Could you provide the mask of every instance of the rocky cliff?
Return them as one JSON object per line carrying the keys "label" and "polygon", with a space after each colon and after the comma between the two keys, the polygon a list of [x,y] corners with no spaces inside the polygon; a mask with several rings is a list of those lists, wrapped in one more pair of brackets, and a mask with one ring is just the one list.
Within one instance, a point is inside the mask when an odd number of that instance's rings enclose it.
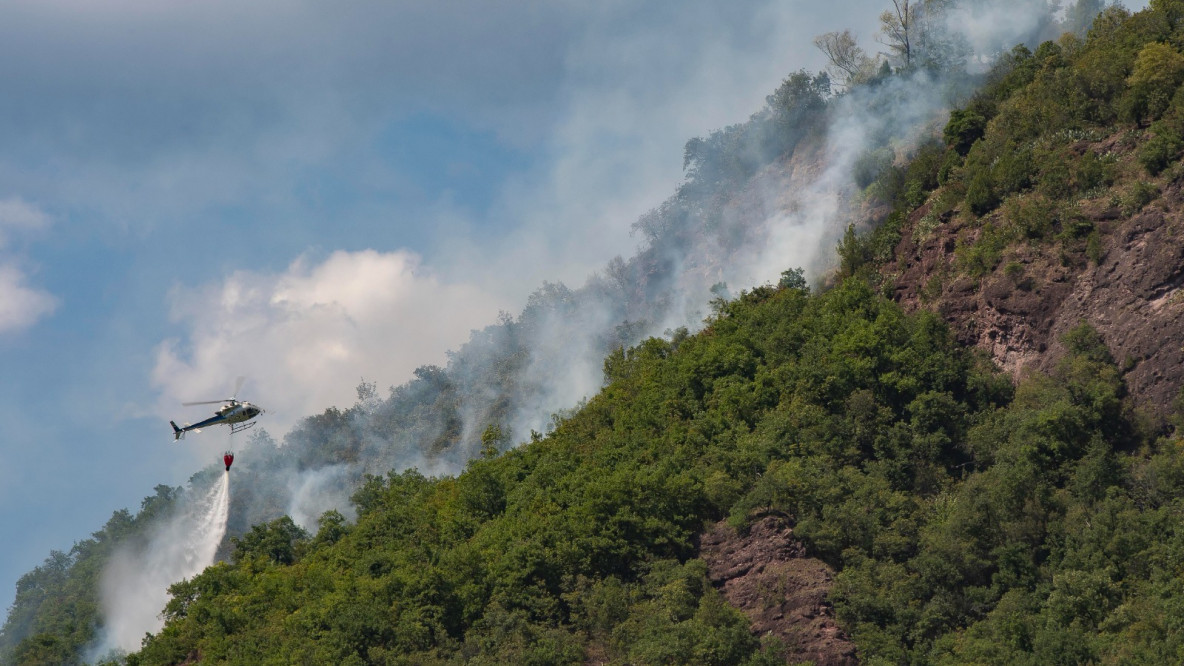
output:
{"label": "rocky cliff", "polygon": [[1178,183],[1165,183],[1162,194],[1138,211],[1123,211],[1119,203],[1103,196],[1080,207],[1084,221],[1096,230],[1095,247],[1087,251],[1084,242],[1021,243],[1007,249],[995,269],[978,279],[958,272],[956,253],[982,233],[982,227],[968,224],[954,211],[928,235],[922,236],[917,227],[929,210],[917,209],[904,231],[894,260],[885,271],[894,277],[895,299],[912,309],[929,308],[941,314],[952,326],[962,342],[979,347],[991,355],[997,365],[1018,379],[1025,371],[1048,371],[1064,353],[1059,338],[1071,328],[1084,321],[1099,331],[1122,371],[1133,400],[1155,417],[1168,413],[1184,381],[1184,213],[1184,188]]}

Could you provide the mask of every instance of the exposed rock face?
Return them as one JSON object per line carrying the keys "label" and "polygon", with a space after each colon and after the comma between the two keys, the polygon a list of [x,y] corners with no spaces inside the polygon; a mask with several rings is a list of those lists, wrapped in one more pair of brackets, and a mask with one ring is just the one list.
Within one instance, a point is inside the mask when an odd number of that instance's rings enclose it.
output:
{"label": "exposed rock face", "polygon": [[1120,226],[1107,238],[1106,253],[1098,266],[1082,272],[1075,281],[1073,290],[1062,303],[1061,314],[1053,325],[1051,349],[1058,351],[1056,339],[1078,320],[1086,320],[1101,332],[1119,366],[1124,369],[1126,384],[1137,400],[1157,410],[1167,410],[1184,382],[1184,276],[1184,221],[1181,217],[1183,199],[1177,187],[1168,210],[1149,209]]}
{"label": "exposed rock face", "polygon": [[972,240],[977,231],[963,228],[952,218],[924,238],[915,241],[909,228],[897,249],[897,261],[887,269],[896,276],[896,299],[909,308],[933,308],[949,322],[961,341],[987,350],[1001,368],[1018,378],[1027,368],[1049,371],[1063,355],[1060,336],[1083,321],[1095,327],[1106,341],[1135,401],[1153,413],[1166,413],[1184,381],[1184,191],[1176,184],[1140,213],[1124,220],[1116,209],[1101,208],[1084,211],[1099,230],[1102,252],[1096,264],[1079,251],[1075,253],[1053,246],[1022,246],[1009,251],[993,272],[980,279],[952,278],[956,244]]}
{"label": "exposed rock face", "polygon": [[834,574],[824,562],[806,556],[804,547],[795,540],[787,519],[769,515],[752,524],[746,534],[739,534],[724,523],[717,524],[701,537],[700,555],[707,564],[709,576],[728,601],[751,619],[754,634],[778,636],[788,648],[788,663],[812,661],[818,666],[852,666],[858,663],[855,647],[836,624],[831,607],[826,600]]}

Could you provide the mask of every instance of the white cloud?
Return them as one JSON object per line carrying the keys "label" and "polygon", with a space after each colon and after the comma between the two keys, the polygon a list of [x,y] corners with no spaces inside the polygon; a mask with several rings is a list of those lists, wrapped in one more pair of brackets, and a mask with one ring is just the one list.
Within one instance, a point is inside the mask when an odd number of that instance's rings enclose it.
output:
{"label": "white cloud", "polygon": [[[189,330],[184,339],[170,339],[159,346],[152,380],[163,393],[161,408],[175,417],[179,401],[223,399],[236,375],[250,378],[240,397],[263,405],[268,430],[284,430],[300,418],[334,405],[350,406],[356,398],[354,391],[362,377],[381,386],[402,384],[420,364],[445,361],[445,352],[462,344],[471,329],[493,322],[500,305],[478,286],[450,283],[422,265],[417,255],[404,251],[385,253],[369,250],[357,252],[337,251],[316,266],[301,258],[278,276],[239,271],[217,284],[173,290],[173,316]],[[204,418],[204,411],[191,419]]]}
{"label": "white cloud", "polygon": [[7,245],[7,229],[16,231],[44,229],[50,225],[50,217],[37,207],[18,197],[13,197],[6,199],[0,200],[0,249]]}
{"label": "white cloud", "polygon": [[13,331],[31,326],[44,316],[53,312],[57,306],[57,299],[47,292],[27,285],[24,273],[15,264],[0,264],[0,333]]}
{"label": "white cloud", "polygon": [[[54,296],[43,290],[27,284],[28,278],[25,270],[20,267],[16,258],[9,256],[0,256],[0,333],[27,328],[56,309],[58,302]],[[0,249],[8,247],[12,233],[28,232],[48,228],[52,219],[38,207],[25,201],[18,196],[0,200]]]}

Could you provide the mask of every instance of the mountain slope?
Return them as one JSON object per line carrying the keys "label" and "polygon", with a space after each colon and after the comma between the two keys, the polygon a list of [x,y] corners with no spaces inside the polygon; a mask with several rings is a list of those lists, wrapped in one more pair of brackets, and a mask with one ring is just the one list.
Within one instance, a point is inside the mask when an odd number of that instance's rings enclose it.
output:
{"label": "mountain slope", "polygon": [[926,313],[908,316],[856,277],[817,297],[797,288],[759,289],[725,305],[704,334],[668,342],[652,339],[605,362],[611,384],[547,438],[474,463],[457,478],[428,479],[412,472],[373,479],[355,496],[360,516],[352,527],[328,513],[315,539],[283,520],[257,527],[236,545],[232,560],[174,587],[166,627],[129,664],[224,660],[355,663],[573,663],[593,659],[618,663],[784,663],[783,645],[771,640],[760,646],[744,617],[725,605],[695,547],[700,529],[727,514],[737,527],[770,512],[791,516],[804,548],[837,570],[831,597],[839,623],[850,631],[862,658],[906,662],[1108,663],[1168,658],[1184,649],[1171,618],[1184,597],[1173,571],[1184,550],[1179,440],[1156,440],[1131,419],[1120,375],[1095,330],[1080,325],[1063,340],[1067,353],[1051,377],[1030,377],[1017,388],[958,346],[940,320]]}
{"label": "mountain slope", "polygon": [[[747,619],[725,606],[698,548],[704,526],[727,516],[742,538],[753,517],[784,513],[805,550],[834,570],[834,615],[865,659],[923,663],[1179,661],[1178,590],[1180,461],[1169,406],[1180,387],[1179,274],[1179,128],[1179,3],[1158,2],[1138,15],[1108,9],[1088,36],[1012,50],[986,77],[985,87],[952,115],[940,141],[925,141],[929,106],[905,138],[883,126],[843,155],[827,149],[845,113],[872,95],[889,109],[924,73],[888,73],[841,97],[827,98],[821,77],[794,74],[754,119],[688,144],[689,183],[637,225],[651,243],[638,256],[615,262],[580,290],[547,284],[521,314],[482,331],[443,368],[425,368],[384,401],[363,385],[357,406],[311,417],[280,446],[257,439],[245,466],[256,501],[236,507],[237,534],[231,560],[176,588],[167,626],[131,663],[271,658],[349,663],[559,661],[783,662],[786,646],[754,640]],[[775,227],[751,224],[754,217],[798,221],[800,209],[856,223],[840,243],[838,276],[825,294],[807,295],[800,273],[714,306],[717,313],[699,336],[670,327],[670,340],[641,339],[695,312],[693,293],[746,273],[732,268],[770,256],[753,248],[779,245]],[[399,473],[367,481],[355,495],[357,522],[325,513],[313,538],[281,514],[321,515],[312,505],[293,506],[283,474],[335,469],[325,488],[344,498],[370,473],[410,465],[446,472],[480,451],[485,455],[454,480]],[[497,454],[544,422],[562,366],[586,377],[610,350],[608,356],[604,391],[521,449]],[[1016,390],[953,341],[983,346],[1019,385]],[[855,195],[837,207],[814,206],[810,186],[822,182]],[[52,632],[17,645],[18,662],[52,654]]]}
{"label": "mountain slope", "polygon": [[[729,663],[775,656],[773,644],[762,657],[744,618],[727,607],[708,581],[706,567],[694,557],[696,536],[706,521],[771,503],[797,517],[797,532],[833,563],[849,548],[871,548],[879,531],[906,553],[918,518],[927,497],[937,493],[967,461],[966,452],[938,444],[953,439],[1009,393],[1007,384],[971,361],[933,316],[908,317],[856,280],[818,297],[798,289],[760,289],[726,305],[704,334],[665,342],[655,339],[606,360],[609,387],[542,441],[473,464],[456,479],[429,480],[411,472],[373,480],[358,493],[359,517],[355,526],[340,525],[308,541],[280,523],[257,527],[249,542],[240,541],[230,565],[219,565],[176,589],[165,630],[128,663],[174,663],[188,658],[386,663],[580,661],[587,653],[640,662]],[[837,533],[829,513],[857,508],[834,500],[844,496],[880,498],[885,504],[860,519],[864,532]],[[781,496],[768,483],[808,469],[807,488],[795,497]],[[879,436],[867,427],[876,420],[910,423]]]}
{"label": "mountain slope", "polygon": [[1064,351],[1059,338],[1084,320],[1096,328],[1121,366],[1133,397],[1150,412],[1163,416],[1170,408],[1184,380],[1184,326],[1178,289],[1184,282],[1184,253],[1179,222],[1184,211],[1179,160],[1184,130],[1184,59],[1180,4],[1156,1],[1149,10],[1133,15],[1114,8],[1102,14],[1084,41],[1071,36],[1041,45],[1035,52],[1019,47],[997,65],[988,84],[962,109],[955,111],[945,137],[952,144],[937,175],[942,182],[923,203],[901,218],[893,257],[882,269],[899,302],[940,312],[954,327],[960,340],[987,350],[1001,367],[1018,377],[1028,370],[1050,371]]}
{"label": "mountain slope", "polygon": [[[416,370],[413,379],[380,397],[375,384],[361,383],[356,405],[307,417],[278,443],[262,431],[250,440],[236,460],[228,534],[242,537],[255,525],[289,515],[304,529],[316,530],[321,513],[334,508],[353,518],[349,497],[369,475],[416,468],[428,473],[455,473],[484,449],[503,450],[553,427],[554,417],[603,385],[603,357],[615,348],[640,342],[647,334],[700,323],[730,255],[754,256],[765,245],[764,208],[740,216],[728,214],[728,225],[718,226],[732,189],[769,161],[790,156],[800,141],[812,138],[816,148],[825,105],[823,79],[798,73],[770,97],[770,104],[746,123],[721,131],[702,144],[688,181],[664,205],[638,221],[648,243],[628,261],[618,257],[577,289],[548,282],[530,297],[524,310],[472,334],[468,343],[449,355],[447,367],[425,366]],[[98,599],[101,574],[116,545],[144,551],[148,537],[126,538],[97,531],[94,539],[111,547],[96,549],[92,540],[79,541],[68,555],[54,554],[23,580],[0,636],[0,661],[8,662],[32,649],[52,663],[79,663],[104,629]],[[201,495],[211,478],[208,470],[195,474],[185,490],[167,488],[170,506]],[[144,514],[143,534],[172,514],[172,509]],[[739,141],[720,141],[724,135],[745,137]],[[726,162],[735,167],[723,174],[718,167]],[[231,554],[227,543],[221,557]]]}

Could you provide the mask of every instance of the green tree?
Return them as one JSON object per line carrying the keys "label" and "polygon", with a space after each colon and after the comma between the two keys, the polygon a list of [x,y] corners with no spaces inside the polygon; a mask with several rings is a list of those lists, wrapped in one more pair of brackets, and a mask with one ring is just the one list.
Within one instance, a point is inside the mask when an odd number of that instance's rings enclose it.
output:
{"label": "green tree", "polygon": [[273,563],[285,565],[294,563],[298,559],[301,544],[309,540],[309,534],[297,525],[287,515],[268,523],[253,526],[249,532],[241,537],[232,539],[233,548],[232,560],[236,562],[247,562],[259,559]]}
{"label": "green tree", "polygon": [[1126,103],[1131,118],[1137,121],[1148,119],[1155,120],[1163,114],[1180,84],[1184,79],[1184,55],[1170,44],[1156,42],[1147,44],[1138,52],[1133,69],[1126,81],[1129,87]]}

